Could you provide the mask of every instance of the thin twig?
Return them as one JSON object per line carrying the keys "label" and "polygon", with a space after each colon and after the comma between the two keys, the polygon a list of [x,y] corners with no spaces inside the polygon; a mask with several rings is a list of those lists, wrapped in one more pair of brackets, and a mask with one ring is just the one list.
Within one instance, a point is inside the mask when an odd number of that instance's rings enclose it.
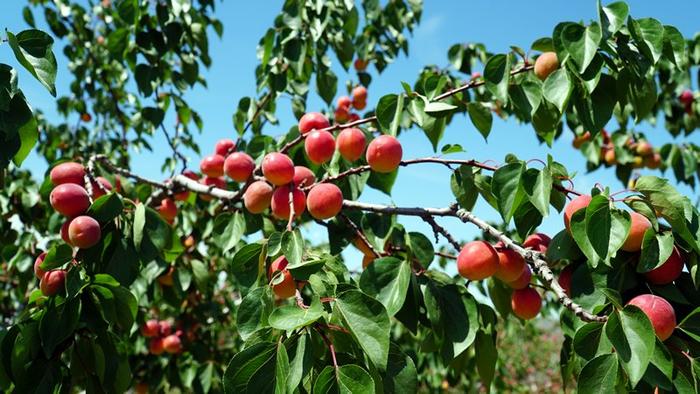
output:
{"label": "thin twig", "polygon": [[430,224],[434,232],[436,243],[438,243],[439,239],[438,234],[442,234],[453,247],[458,251],[461,249],[460,243],[456,241],[454,237],[443,227],[439,225],[433,216],[427,215],[422,217],[422,219],[429,224]]}
{"label": "thin twig", "polygon": [[380,258],[381,254],[377,251],[369,241],[363,231],[346,215],[342,212],[337,215],[355,232],[356,235],[365,245],[373,254],[376,258]]}

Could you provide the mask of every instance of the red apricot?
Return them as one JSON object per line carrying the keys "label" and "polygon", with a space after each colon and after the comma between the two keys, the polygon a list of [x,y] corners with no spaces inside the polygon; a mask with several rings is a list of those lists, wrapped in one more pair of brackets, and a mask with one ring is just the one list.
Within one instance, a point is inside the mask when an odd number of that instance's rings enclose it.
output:
{"label": "red apricot", "polygon": [[157,320],[153,319],[152,319],[145,322],[141,329],[141,332],[144,337],[154,337],[158,335],[159,333],[159,324]]}
{"label": "red apricot", "polygon": [[585,209],[590,203],[593,198],[589,195],[581,195],[576,198],[567,204],[564,211],[564,221],[566,229],[570,232],[570,220],[574,213],[581,209]]}
{"label": "red apricot", "polygon": [[580,135],[576,135],[574,138],[573,143],[574,148],[579,149],[583,144],[591,139],[591,132],[587,131]]}
{"label": "red apricot", "polygon": [[163,339],[160,337],[153,337],[149,342],[149,349],[150,353],[154,355],[158,355],[162,354],[164,350],[163,343]]}
{"label": "red apricot", "polygon": [[46,271],[40,268],[40,266],[44,260],[47,254],[47,252],[42,252],[35,260],[33,267],[33,270],[36,276],[40,281],[44,275]]}
{"label": "red apricot", "polygon": [[571,287],[573,274],[574,270],[574,266],[570,264],[563,268],[559,275],[558,282],[568,296],[571,296]]}
{"label": "red apricot", "polygon": [[313,130],[319,130],[327,128],[331,125],[328,120],[323,114],[316,112],[311,112],[303,115],[300,120],[298,128],[301,134],[305,134]]}
{"label": "red apricot", "polygon": [[174,277],[173,279],[174,271],[174,266],[171,265],[166,273],[158,277],[157,280],[162,286],[166,286],[168,287],[173,286],[174,282]]}
{"label": "red apricot", "polygon": [[[289,201],[290,193],[290,189],[288,185],[282,186],[275,189],[272,195],[271,204],[271,210],[274,217],[283,220],[288,220],[290,213],[290,205]],[[304,212],[306,203],[306,197],[303,191],[295,187],[292,193],[293,195],[294,217],[297,218]]]}
{"label": "red apricot", "polygon": [[271,281],[275,275],[281,275],[275,273],[280,272],[283,277],[281,281],[275,280],[277,283],[272,285],[273,292],[275,293],[278,298],[289,298],[295,296],[297,288],[294,279],[291,274],[286,268],[288,264],[287,259],[283,256],[279,257],[273,261],[268,270],[268,277]]}
{"label": "red apricot", "polygon": [[529,248],[533,250],[537,251],[541,253],[546,253],[548,246],[552,239],[548,235],[541,233],[536,233],[531,235],[526,238],[522,245],[525,248]]}
{"label": "red apricot", "polygon": [[100,241],[101,235],[101,231],[99,223],[93,218],[89,216],[79,216],[71,220],[68,230],[70,240],[72,245],[82,249],[86,249],[95,245]]}
{"label": "red apricot", "polygon": [[644,164],[647,168],[652,169],[657,169],[661,166],[662,162],[662,158],[660,154],[655,152],[653,155],[648,156],[644,158]]}
{"label": "red apricot", "polygon": [[69,226],[72,219],[68,218],[62,225],[60,230],[60,234],[63,241],[67,244],[71,246],[73,246],[71,241],[70,240],[69,231]]}
{"label": "red apricot", "polygon": [[672,253],[666,261],[660,266],[644,274],[648,282],[658,285],[663,285],[671,283],[679,277],[683,268],[683,260],[678,248],[674,246]]}
{"label": "red apricot", "polygon": [[66,272],[63,270],[57,269],[48,271],[43,275],[40,281],[40,288],[43,295],[48,296],[52,296],[62,291],[64,287]]}
{"label": "red apricot", "polygon": [[493,275],[497,272],[499,264],[499,257],[495,249],[488,243],[484,241],[472,241],[463,246],[457,258],[457,266],[460,275],[470,280],[481,280],[489,277]]}
{"label": "red apricot", "polygon": [[642,243],[645,232],[651,227],[651,224],[646,217],[636,212],[630,212],[631,221],[629,233],[624,243],[621,248],[622,250],[630,252],[636,252],[641,250]]}
{"label": "red apricot", "polygon": [[395,137],[388,135],[382,135],[371,141],[367,149],[366,156],[366,160],[373,171],[384,173],[388,173],[397,169],[402,159],[402,148],[400,143]]}
{"label": "red apricot", "polygon": [[359,120],[360,118],[358,114],[354,113],[350,113],[349,118],[349,123],[351,123]]}
{"label": "red apricot", "polygon": [[171,334],[172,330],[172,325],[169,321],[165,320],[163,320],[159,322],[159,334],[162,336],[167,336]]}
{"label": "red apricot", "polygon": [[252,174],[255,168],[255,162],[249,155],[243,152],[235,152],[226,157],[224,164],[224,171],[228,177],[238,182],[244,182],[248,180]]}
{"label": "red apricot", "polygon": [[173,199],[165,198],[161,200],[160,204],[157,208],[158,212],[162,218],[168,221],[174,220],[177,216],[178,210],[176,205]]}
{"label": "red apricot", "polygon": [[261,213],[267,209],[270,205],[273,192],[272,188],[266,181],[255,181],[249,185],[244,194],[244,204],[246,208],[250,213],[257,214]]}
{"label": "red apricot", "polygon": [[80,185],[84,185],[85,170],[82,164],[74,162],[65,162],[55,166],[50,172],[50,178],[52,183],[57,186],[61,184],[70,183]]}
{"label": "red apricot", "polygon": [[645,141],[642,141],[637,144],[636,153],[639,155],[644,157],[652,155],[654,154],[653,148],[649,142]]}
{"label": "red apricot", "polygon": [[331,218],[335,216],[341,211],[343,203],[343,196],[339,187],[330,183],[322,183],[313,187],[309,192],[307,198],[307,208],[312,217],[322,220]]}
{"label": "red apricot", "polygon": [[515,280],[506,284],[513,289],[522,289],[528,286],[531,280],[532,274],[530,267],[526,264],[522,272],[519,277]]}
{"label": "red apricot", "polygon": [[366,106],[367,104],[365,100],[362,100],[357,99],[353,100],[353,108],[355,108],[357,110],[362,110],[367,107]]}
{"label": "red apricot", "polygon": [[228,154],[234,150],[236,146],[236,142],[230,139],[223,139],[218,141],[215,145],[215,153],[226,158]]}
{"label": "red apricot", "polygon": [[616,154],[614,148],[610,147],[605,147],[602,149],[603,153],[603,159],[606,164],[610,166],[614,165],[616,162]]}
{"label": "red apricot", "polygon": [[87,191],[81,186],[70,183],[66,183],[57,186],[53,189],[50,195],[50,202],[52,207],[61,214],[68,217],[74,217],[82,214],[87,211],[90,205],[90,200]]}
{"label": "red apricot", "polygon": [[503,282],[511,282],[517,279],[522,274],[525,264],[526,264],[524,259],[521,255],[514,251],[505,247],[500,243],[496,249],[499,260],[499,263],[496,271],[494,275]]}
{"label": "red apricot", "polygon": [[339,107],[335,110],[334,114],[335,122],[341,124],[346,123],[349,119],[350,114],[348,109],[343,107]]}
{"label": "red apricot", "polygon": [[358,58],[354,61],[354,68],[358,71],[363,71],[366,69],[368,62],[365,60]]}
{"label": "red apricot", "polygon": [[366,102],[367,96],[367,91],[366,87],[360,85],[360,86],[355,87],[352,91],[353,102],[353,107],[354,105],[357,110],[358,108],[354,104],[356,102]]}
{"label": "red apricot", "polygon": [[288,184],[293,180],[294,174],[294,165],[291,159],[287,155],[276,152],[266,154],[262,162],[262,170],[263,174],[268,181],[274,185],[278,186]]}
{"label": "red apricot", "polygon": [[174,335],[169,335],[164,338],[162,342],[163,346],[165,352],[172,354],[178,353],[182,351],[182,343],[179,337],[173,334]]}
{"label": "red apricot", "polygon": [[686,89],[679,95],[679,99],[685,106],[692,104],[694,100],[693,92],[690,90]]}
{"label": "red apricot", "polygon": [[352,101],[349,96],[340,96],[337,101],[337,108],[342,108],[348,111],[352,103]]}
{"label": "red apricot", "polygon": [[364,151],[366,142],[364,133],[359,128],[346,128],[338,134],[336,141],[336,147],[343,158],[351,162],[359,159]]}
{"label": "red apricot", "polygon": [[626,305],[634,305],[643,311],[647,316],[651,322],[657,336],[663,342],[672,335],[676,325],[676,319],[675,312],[671,304],[661,297],[649,294],[642,294],[629,301]]}
{"label": "red apricot", "polygon": [[529,320],[537,316],[541,308],[542,301],[541,297],[537,291],[531,287],[527,287],[522,289],[514,290],[511,297],[511,306],[514,314],[518,317],[524,320]]}
{"label": "red apricot", "polygon": [[545,80],[549,75],[559,68],[559,63],[556,52],[543,52],[536,60],[534,66],[534,72],[537,77],[541,80]]}
{"label": "red apricot", "polygon": [[224,173],[223,167],[225,160],[223,156],[216,154],[205,157],[201,160],[200,165],[200,171],[205,175],[211,177],[221,177]]}
{"label": "red apricot", "polygon": [[95,182],[91,182],[92,189],[93,195],[93,199],[97,199],[103,196],[112,191],[113,188],[111,183],[105,178],[100,176],[95,179]]}
{"label": "red apricot", "polygon": [[294,174],[293,181],[296,187],[300,187],[309,186],[315,183],[315,175],[311,170],[304,166],[294,166]]}
{"label": "red apricot", "polygon": [[309,133],[305,139],[305,151],[310,161],[316,164],[322,164],[331,160],[335,151],[335,141],[332,134],[329,131],[317,130]]}

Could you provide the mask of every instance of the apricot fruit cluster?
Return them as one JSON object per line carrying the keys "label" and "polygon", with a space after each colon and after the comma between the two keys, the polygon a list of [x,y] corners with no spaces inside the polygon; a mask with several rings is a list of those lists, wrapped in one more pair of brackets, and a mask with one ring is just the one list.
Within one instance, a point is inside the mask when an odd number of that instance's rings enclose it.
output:
{"label": "apricot fruit cluster", "polygon": [[149,319],[151,320],[146,321],[141,328],[141,334],[146,338],[150,339],[148,344],[149,352],[154,355],[160,355],[164,353],[175,354],[182,352],[183,347],[181,338],[183,333],[180,329],[175,332],[172,332],[172,324],[166,320]]}

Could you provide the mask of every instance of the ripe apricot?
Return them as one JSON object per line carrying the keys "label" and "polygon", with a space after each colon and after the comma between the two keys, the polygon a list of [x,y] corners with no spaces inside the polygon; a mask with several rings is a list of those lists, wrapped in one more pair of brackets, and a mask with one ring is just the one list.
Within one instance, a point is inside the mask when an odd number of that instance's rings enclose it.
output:
{"label": "ripe apricot", "polygon": [[159,333],[159,324],[157,320],[153,319],[152,319],[145,322],[141,329],[141,332],[144,337],[153,337],[158,335]]}
{"label": "ripe apricot", "polygon": [[71,246],[73,246],[69,236],[69,226],[72,219],[68,218],[62,225],[60,230],[60,234],[63,241],[67,244]]}
{"label": "ripe apricot", "polygon": [[349,118],[349,123],[355,122],[356,121],[360,119],[358,114],[354,113],[350,113]]}
{"label": "ripe apricot", "polygon": [[49,175],[52,183],[57,186],[61,184],[71,183],[76,184],[81,186],[84,185],[85,170],[82,164],[74,162],[64,162],[52,168]]}
{"label": "ripe apricot", "polygon": [[642,141],[637,144],[636,151],[636,153],[640,156],[644,157],[652,155],[654,154],[653,148],[649,142],[645,141]]}
{"label": "ripe apricot", "polygon": [[[173,286],[174,282],[174,277],[173,279],[174,271],[174,266],[171,265],[166,273],[158,277],[157,280],[162,286],[166,286],[168,287]],[[161,324],[163,323],[162,321]]]}
{"label": "ripe apricot", "polygon": [[43,275],[40,281],[40,288],[43,295],[48,296],[52,296],[58,293],[63,291],[64,287],[66,272],[63,270],[57,269],[48,271]]}
{"label": "ripe apricot", "polygon": [[356,237],[355,237],[353,241],[353,245],[366,256],[370,256],[374,257],[374,253],[366,243],[358,236]]}
{"label": "ripe apricot", "polygon": [[205,175],[209,177],[220,177],[225,173],[223,168],[225,160],[223,156],[216,154],[205,157],[201,160],[200,165],[200,171]]}
{"label": "ripe apricot", "polygon": [[267,209],[270,205],[273,192],[272,188],[266,181],[255,181],[249,185],[244,194],[244,204],[246,208],[250,213],[257,214],[261,213]]}
{"label": "ripe apricot", "polygon": [[224,171],[227,176],[233,180],[239,182],[244,182],[248,180],[252,174],[255,168],[255,162],[249,155],[243,152],[235,152],[226,157],[224,164]]}
{"label": "ripe apricot", "polygon": [[353,102],[353,108],[357,110],[362,110],[367,107],[366,106],[367,104],[365,100],[354,99]]}
{"label": "ripe apricot", "polygon": [[642,242],[646,230],[651,227],[651,224],[646,217],[636,212],[630,212],[631,221],[629,233],[624,243],[621,248],[622,250],[630,252],[636,252],[641,250]]}
{"label": "ripe apricot", "polygon": [[336,147],[343,158],[351,162],[358,160],[362,155],[365,149],[366,139],[364,134],[359,128],[346,128],[338,134],[336,141]]}
{"label": "ripe apricot", "polygon": [[346,111],[349,110],[350,106],[352,105],[352,101],[350,97],[348,96],[340,96],[337,101],[337,108],[342,108],[346,110]]}
{"label": "ripe apricot", "polygon": [[294,174],[294,165],[291,159],[287,155],[276,152],[266,154],[262,162],[262,170],[263,174],[268,181],[274,185],[278,186],[288,184],[293,180]]}
{"label": "ripe apricot", "polygon": [[160,337],[153,337],[149,342],[149,352],[154,355],[159,355],[163,353],[164,352],[163,339]]}
{"label": "ripe apricot", "polygon": [[37,279],[41,280],[44,275],[46,271],[40,268],[40,266],[44,260],[47,254],[47,252],[42,252],[35,260],[33,267],[33,270]]}
{"label": "ripe apricot", "polygon": [[330,183],[322,183],[313,187],[309,192],[307,198],[307,208],[311,216],[317,219],[322,220],[331,218],[335,216],[341,211],[343,203],[343,196],[339,187]]}
{"label": "ripe apricot", "polygon": [[172,334],[165,337],[162,342],[164,351],[168,353],[173,354],[181,352],[182,348],[182,343],[180,339],[177,335]]}
{"label": "ripe apricot", "polygon": [[687,89],[686,88],[679,96],[679,98],[680,102],[686,106],[688,106],[692,104],[694,100],[694,96],[692,91]]}
{"label": "ripe apricot", "polygon": [[[286,268],[288,265],[288,260],[283,256],[281,256],[272,262],[268,270],[268,279],[272,280],[275,275],[282,275],[282,281],[278,282],[279,278],[275,280],[276,284],[271,285],[274,292],[278,298],[289,298],[295,296],[297,288],[294,279],[291,274]],[[277,272],[281,272],[281,274],[277,274]]]}
{"label": "ripe apricot", "polygon": [[355,70],[360,71],[360,72],[365,70],[367,66],[368,62],[365,60],[358,58],[354,61],[354,66]]}
{"label": "ripe apricot", "polygon": [[557,56],[555,52],[543,52],[536,60],[534,66],[534,72],[537,77],[541,80],[545,80],[549,75],[559,68],[559,62]]}
{"label": "ripe apricot", "polygon": [[514,290],[511,297],[511,306],[514,314],[518,317],[524,320],[529,320],[537,316],[541,308],[542,301],[541,297],[537,291],[531,287],[527,287],[522,289]]}
{"label": "ripe apricot", "polygon": [[605,163],[610,166],[614,165],[616,162],[616,154],[614,148],[604,148],[603,151],[603,158]]}
{"label": "ripe apricot", "polygon": [[570,232],[570,220],[574,213],[581,209],[585,209],[590,203],[593,198],[589,195],[581,195],[576,198],[567,204],[564,211],[564,221],[566,229]]}
{"label": "ripe apricot", "polygon": [[356,86],[352,91],[353,105],[356,109],[360,109],[353,104],[356,102],[366,102],[367,96],[367,91],[366,87],[359,85],[361,86]]}
{"label": "ripe apricot", "polygon": [[395,137],[388,135],[382,135],[371,141],[367,149],[366,155],[366,159],[371,169],[376,172],[383,173],[388,173],[397,169],[402,159],[402,148],[400,143]]}
{"label": "ripe apricot", "polygon": [[580,149],[583,144],[591,139],[591,134],[588,130],[586,132],[580,135],[576,135],[574,138],[573,143],[572,143],[574,148],[579,149]]}
{"label": "ripe apricot", "polygon": [[574,268],[574,266],[570,264],[563,268],[559,275],[558,282],[568,296],[571,296],[571,289],[572,279]]}
{"label": "ripe apricot", "polygon": [[499,260],[498,267],[494,275],[503,282],[511,282],[517,279],[522,274],[525,264],[526,264],[524,259],[521,255],[514,251],[505,247],[500,243],[496,249]]}
{"label": "ripe apricot", "polygon": [[220,139],[215,145],[215,153],[226,158],[231,151],[232,153],[236,146],[236,142],[230,139]]}
{"label": "ripe apricot", "polygon": [[[272,195],[271,204],[271,210],[274,217],[283,220],[288,220],[290,213],[290,203],[289,205],[290,190],[289,185],[281,186],[275,189]],[[294,210],[294,217],[297,218],[304,212],[306,204],[306,197],[303,191],[295,187],[293,190],[292,194]]]}
{"label": "ripe apricot", "polygon": [[334,111],[334,116],[335,122],[341,124],[346,123],[349,119],[350,114],[348,109],[343,107],[339,107]]}
{"label": "ripe apricot", "polygon": [[50,195],[50,204],[56,211],[65,216],[70,217],[74,217],[82,214],[87,211],[90,205],[90,200],[87,191],[81,186],[71,183],[65,183],[57,186],[53,189]]}
{"label": "ripe apricot", "polygon": [[316,130],[309,133],[305,139],[305,151],[310,161],[316,164],[322,164],[331,160],[335,151],[335,141],[332,134],[330,132],[322,130]]}
{"label": "ripe apricot", "polygon": [[650,169],[657,169],[661,166],[662,162],[662,158],[660,154],[655,152],[653,155],[648,156],[644,158],[644,166],[645,166]]}
{"label": "ripe apricot", "polygon": [[303,187],[312,185],[315,181],[315,176],[313,172],[308,168],[304,166],[294,166],[294,174],[293,181],[296,187]]}
{"label": "ripe apricot", "polygon": [[672,335],[676,325],[676,318],[674,309],[670,303],[663,298],[650,294],[642,294],[629,301],[626,305],[633,305],[641,309],[647,316],[651,322],[657,336],[663,342]]}
{"label": "ripe apricot", "polygon": [[328,120],[323,114],[316,112],[310,112],[303,115],[300,119],[298,128],[301,134],[305,134],[313,130],[319,130],[327,128],[331,125]]}
{"label": "ripe apricot", "polygon": [[159,322],[159,334],[162,336],[166,336],[171,334],[172,330],[172,324],[167,320],[163,320]]}
{"label": "ripe apricot", "polygon": [[93,195],[93,199],[97,199],[103,196],[112,191],[113,188],[111,183],[105,178],[100,176],[95,179],[95,182],[91,182],[92,189]]}
{"label": "ripe apricot", "polygon": [[542,233],[536,233],[532,234],[526,238],[522,245],[524,248],[528,248],[537,251],[541,253],[546,253],[548,246],[552,239],[547,235]]}
{"label": "ripe apricot", "polygon": [[522,289],[528,286],[531,280],[532,274],[530,267],[526,264],[522,272],[519,277],[515,280],[506,284],[513,289]]}
{"label": "ripe apricot", "polygon": [[101,238],[101,231],[99,223],[93,218],[89,216],[79,216],[71,220],[68,230],[70,240],[72,245],[82,249],[87,249],[97,244]]}
{"label": "ripe apricot", "polygon": [[167,221],[173,221],[177,216],[178,210],[176,205],[173,200],[168,198],[161,199],[160,205],[156,208],[161,217]]}
{"label": "ripe apricot", "polygon": [[658,285],[663,285],[671,283],[679,277],[683,268],[683,260],[678,248],[674,246],[672,253],[666,261],[660,266],[655,269],[645,273],[644,274],[648,282]]}
{"label": "ripe apricot", "polygon": [[457,267],[460,275],[470,280],[481,280],[489,277],[493,275],[497,272],[499,263],[499,258],[495,249],[488,243],[484,241],[473,241],[465,244],[462,248],[457,259]]}

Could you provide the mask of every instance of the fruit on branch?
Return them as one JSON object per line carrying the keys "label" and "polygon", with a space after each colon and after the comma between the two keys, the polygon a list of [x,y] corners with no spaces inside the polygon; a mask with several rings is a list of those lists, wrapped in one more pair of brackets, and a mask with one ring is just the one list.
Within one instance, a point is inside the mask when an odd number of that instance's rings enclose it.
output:
{"label": "fruit on branch", "polygon": [[383,173],[388,173],[397,169],[402,159],[402,148],[400,143],[395,137],[388,135],[381,135],[370,142],[366,154],[366,159],[371,169],[376,172]]}
{"label": "fruit on branch", "polygon": [[270,205],[273,192],[272,188],[266,181],[255,181],[249,185],[244,194],[243,198],[245,207],[250,213],[257,214],[261,213],[267,209]]}
{"label": "fruit on branch", "polygon": [[369,61],[358,58],[354,61],[354,67],[356,71],[361,71],[359,72],[365,71]]}
{"label": "fruit on branch", "polygon": [[542,253],[546,253],[548,247],[550,242],[551,242],[551,238],[547,235],[542,233],[536,233],[532,234],[526,238],[522,245],[522,247],[531,249],[538,252]]}
{"label": "fruit on branch", "polygon": [[625,241],[621,248],[622,250],[630,252],[636,252],[641,250],[642,243],[646,230],[650,228],[651,224],[646,217],[636,212],[630,212],[631,223],[629,232]]}
{"label": "fruit on branch", "polygon": [[352,99],[348,96],[340,96],[337,101],[337,108],[340,109],[344,109],[348,112],[352,104]]}
{"label": "fruit on branch", "polygon": [[157,320],[153,319],[152,319],[145,322],[141,329],[141,332],[143,336],[148,338],[157,336],[159,333],[160,326]]}
{"label": "fruit on branch", "polygon": [[169,321],[165,320],[163,320],[159,322],[159,334],[162,336],[166,336],[171,334],[172,330],[172,325]]}
{"label": "fruit on branch", "polygon": [[179,337],[174,334],[172,334],[165,337],[162,342],[164,351],[171,354],[175,354],[182,351],[182,343]]}
{"label": "fruit on branch", "polygon": [[662,159],[661,155],[657,152],[656,152],[651,155],[644,158],[644,166],[645,166],[650,169],[656,169],[660,168],[662,163]]}
{"label": "fruit on branch", "polygon": [[497,272],[499,264],[499,257],[495,249],[488,243],[484,241],[472,241],[463,246],[457,258],[457,267],[460,275],[470,280],[481,280],[489,277],[493,275]]}
{"label": "fruit on branch", "polygon": [[255,166],[254,160],[247,154],[243,152],[234,152],[226,157],[224,164],[224,172],[228,177],[237,182],[244,182],[248,180],[253,173]]}
{"label": "fruit on branch", "polygon": [[137,383],[134,387],[134,393],[137,394],[148,394],[149,390],[149,386],[147,383],[141,382],[139,383]]}
{"label": "fruit on branch", "polygon": [[[185,201],[189,198],[190,194],[191,193],[187,190],[174,194],[174,199],[177,201]],[[190,170],[186,170],[181,173],[186,177],[190,179],[196,181],[199,179],[198,175],[194,172]]]}
{"label": "fruit on branch", "polygon": [[40,268],[41,263],[43,262],[47,254],[47,252],[42,252],[35,260],[33,267],[33,270],[37,279],[41,280],[44,275],[46,271]]}
{"label": "fruit on branch", "polygon": [[685,89],[679,96],[679,98],[680,102],[684,105],[686,109],[692,105],[694,100],[694,96],[692,91],[688,89]]}
{"label": "fruit on branch", "polygon": [[160,337],[153,337],[149,342],[149,352],[154,355],[160,355],[164,352],[163,339]]}
{"label": "fruit on branch", "polygon": [[611,166],[615,165],[616,161],[616,156],[615,149],[612,147],[603,147],[602,149],[604,162],[608,165]]}
{"label": "fruit on branch", "polygon": [[495,246],[499,260],[497,269],[494,275],[503,282],[511,282],[517,279],[522,274],[525,264],[526,264],[524,258],[516,252],[504,246],[502,242],[500,242]]}
{"label": "fruit on branch", "polygon": [[367,255],[367,254],[363,256],[362,265],[363,269],[366,269],[370,264],[374,262],[375,258],[373,255]]}
{"label": "fruit on branch", "polygon": [[366,102],[367,98],[367,91],[366,87],[359,85],[361,86],[356,86],[352,91],[353,105],[357,109],[361,109],[363,108],[359,108],[354,104],[357,102]]}
{"label": "fruit on branch", "polygon": [[644,163],[644,158],[640,156],[636,156],[632,158],[632,167],[635,168],[642,168]]}
{"label": "fruit on branch", "polygon": [[566,205],[564,212],[564,221],[566,229],[570,234],[570,220],[574,213],[581,209],[585,209],[590,203],[593,198],[589,195],[582,195],[577,197]]}
{"label": "fruit on branch", "polygon": [[[322,164],[331,160],[335,151],[335,146],[336,144],[332,134],[330,132],[323,130],[317,130],[311,132],[306,136],[304,148],[308,158],[315,164]],[[293,167],[292,169],[292,177],[293,175]]]}
{"label": "fruit on branch", "polygon": [[71,220],[68,231],[70,240],[72,245],[81,249],[87,249],[97,244],[101,238],[101,229],[99,223],[93,218],[89,216],[79,216]]}
{"label": "fruit on branch", "polygon": [[[174,271],[175,270],[173,265],[171,265],[168,269],[165,274],[162,275],[157,278],[158,283],[162,285],[162,286],[166,286],[168,287],[173,286],[174,282],[174,277],[173,279]],[[162,321],[161,324],[163,323]]]}
{"label": "fruit on branch", "polygon": [[354,113],[350,113],[349,118],[349,122],[354,122],[359,120],[360,118],[358,114]]}
{"label": "fruit on branch", "polygon": [[571,296],[571,290],[572,278],[574,270],[574,264],[570,264],[564,267],[560,273],[558,280],[559,285],[564,289],[565,293],[569,296]]}
{"label": "fruit on branch", "polygon": [[178,211],[177,207],[175,203],[172,199],[168,198],[163,198],[157,208],[158,212],[163,219],[170,222],[174,220],[177,216]]}
{"label": "fruit on branch", "polygon": [[224,172],[223,166],[225,160],[223,156],[216,154],[205,157],[201,160],[200,165],[200,171],[205,175],[209,177],[219,177],[223,176]]}
{"label": "fruit on branch", "polygon": [[294,279],[291,274],[286,268],[288,265],[288,260],[283,256],[281,256],[272,262],[268,270],[268,278],[272,283],[272,289],[276,296],[283,299],[293,297],[296,293],[297,288]]}
{"label": "fruit on branch", "polygon": [[657,337],[663,342],[670,337],[675,329],[676,323],[675,311],[670,303],[663,298],[650,294],[642,294],[629,301],[626,305],[634,305],[643,311],[652,323]]}
{"label": "fruit on branch", "polygon": [[375,256],[373,250],[358,236],[356,236],[353,241],[353,245],[366,256],[370,256],[374,257]]}
{"label": "fruit on branch", "polygon": [[526,264],[522,272],[519,277],[515,280],[506,284],[513,289],[522,289],[526,287],[530,284],[532,276],[532,272],[529,266]]}
{"label": "fruit on branch", "polygon": [[319,130],[327,128],[331,125],[328,120],[323,114],[316,112],[310,112],[303,115],[300,119],[298,127],[301,134],[305,134],[313,130]]}
{"label": "fruit on branch", "polygon": [[349,120],[350,114],[349,109],[343,107],[339,107],[334,111],[334,116],[335,122],[340,124],[345,123]]}
{"label": "fruit on branch", "polygon": [[557,56],[555,52],[543,52],[536,60],[534,66],[534,72],[537,77],[541,80],[545,80],[549,75],[559,68],[559,62]]}
{"label": "fruit on branch", "polygon": [[286,185],[292,181],[294,176],[294,165],[291,159],[287,155],[277,152],[266,154],[262,162],[262,172],[266,179],[271,183],[276,186]]}
{"label": "fruit on branch", "polygon": [[50,204],[56,211],[65,216],[70,217],[74,217],[82,214],[86,212],[90,205],[90,200],[87,191],[81,186],[70,183],[65,183],[55,187],[50,194]]}
{"label": "fruit on branch", "polygon": [[236,146],[236,142],[230,139],[220,139],[215,145],[215,153],[225,158],[234,150]]}
{"label": "fruit on branch", "polygon": [[101,177],[96,177],[95,181],[91,182],[92,190],[92,195],[93,199],[97,199],[103,196],[112,191],[113,188],[111,183],[106,178],[99,176]]}
{"label": "fruit on branch", "polygon": [[71,240],[70,242],[69,230],[69,226],[72,219],[68,218],[62,225],[60,230],[60,234],[63,241],[67,244],[71,246],[73,246]]}
{"label": "fruit on branch", "polygon": [[311,216],[316,219],[323,220],[334,217],[341,211],[343,203],[343,196],[339,187],[334,184],[328,183],[322,183],[315,186],[308,192],[307,201],[307,208]]}
{"label": "fruit on branch", "polygon": [[90,122],[92,120],[92,116],[88,113],[82,113],[80,119],[84,122]]}
{"label": "fruit on branch", "polygon": [[537,316],[541,308],[542,303],[542,299],[539,293],[533,287],[524,287],[526,288],[514,290],[511,296],[511,308],[516,316],[524,320],[529,320]]}
{"label": "fruit on branch", "polygon": [[647,141],[639,141],[636,147],[636,153],[639,155],[644,157],[652,155],[654,153],[652,145]]}
{"label": "fruit on branch", "polygon": [[[201,183],[206,186],[211,187],[222,189],[226,188],[226,180],[222,177],[214,177],[206,176],[200,180],[200,184]],[[213,199],[213,196],[204,194],[201,194],[200,197],[203,201],[209,201]]]}
{"label": "fruit on branch", "polygon": [[[283,185],[275,189],[272,195],[271,204],[271,209],[273,216],[281,220],[288,220],[290,215],[290,187],[287,185]],[[304,211],[306,207],[306,197],[303,191],[298,188],[294,187],[292,193],[294,212],[294,218],[298,218]]]}
{"label": "fruit on branch", "polygon": [[579,149],[580,149],[582,145],[586,142],[591,140],[591,132],[587,131],[583,133],[583,134],[575,136],[572,144],[574,148]]}
{"label": "fruit on branch", "polygon": [[365,149],[366,139],[364,134],[359,128],[348,128],[341,131],[338,135],[336,141],[336,147],[343,158],[351,162],[358,160],[362,155]]}
{"label": "fruit on branch", "polygon": [[648,282],[657,285],[663,285],[671,283],[679,277],[683,268],[683,260],[679,250],[674,246],[672,253],[664,263],[658,267],[648,272],[644,273],[644,275]]}
{"label": "fruit on branch", "polygon": [[294,174],[293,181],[296,187],[303,187],[312,185],[315,181],[315,176],[313,172],[308,168],[304,166],[294,166]]}
{"label": "fruit on branch", "polygon": [[50,178],[53,185],[57,186],[63,184],[70,183],[80,185],[84,185],[85,170],[82,164],[74,162],[65,162],[55,166],[50,172]]}
{"label": "fruit on branch", "polygon": [[65,270],[57,269],[48,271],[43,275],[40,281],[40,289],[43,295],[48,296],[52,296],[62,291],[64,287],[66,272]]}

